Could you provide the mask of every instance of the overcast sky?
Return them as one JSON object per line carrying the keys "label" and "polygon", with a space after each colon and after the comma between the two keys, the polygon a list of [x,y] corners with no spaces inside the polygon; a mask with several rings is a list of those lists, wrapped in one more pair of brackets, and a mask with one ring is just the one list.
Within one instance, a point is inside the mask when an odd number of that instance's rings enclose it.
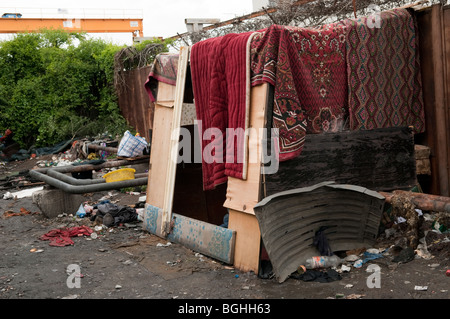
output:
{"label": "overcast sky", "polygon": [[[128,15],[132,14],[137,18],[143,18],[144,37],[149,37],[153,36],[168,37],[187,31],[184,21],[185,18],[216,18],[222,21],[253,12],[252,0],[137,0],[77,0],[73,1],[53,0],[1,0],[0,5],[0,10],[7,12],[12,11],[22,13],[24,18],[40,15],[44,18],[54,18],[65,14],[64,18],[73,13],[79,14],[83,8],[85,14],[98,15],[104,18],[112,18],[123,10],[123,14]],[[103,38],[110,39],[119,44],[130,44],[132,37],[128,34],[114,34],[110,35],[98,35]],[[96,17],[97,16],[85,16],[80,18]]]}

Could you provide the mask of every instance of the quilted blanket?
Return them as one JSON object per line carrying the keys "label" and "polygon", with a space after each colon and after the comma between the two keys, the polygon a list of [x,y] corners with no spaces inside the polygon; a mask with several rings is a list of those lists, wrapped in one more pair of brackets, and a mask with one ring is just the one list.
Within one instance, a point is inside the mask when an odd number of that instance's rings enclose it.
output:
{"label": "quilted blanket", "polygon": [[345,54],[345,26],[341,24],[330,24],[315,28],[304,28],[274,25],[253,35],[250,46],[251,54],[251,86],[266,82],[274,85],[273,127],[279,129],[279,160],[284,161],[294,158],[301,153],[307,133],[335,132],[342,129],[347,113],[347,92]]}
{"label": "quilted blanket", "polygon": [[176,85],[176,78],[178,65],[178,61],[179,55],[171,53],[162,53],[157,55],[153,63],[149,74],[144,86],[152,102],[155,102],[157,97],[158,81],[172,85]]}
{"label": "quilted blanket", "polygon": [[415,133],[419,133],[425,131],[425,121],[419,58],[419,45],[415,17],[406,9],[395,9],[380,13],[378,26],[373,16],[356,19],[350,19],[343,21],[347,28],[347,70],[349,90],[349,120],[351,129],[371,129],[387,127],[412,126]]}
{"label": "quilted blanket", "polygon": [[190,58],[191,74],[198,126],[201,138],[202,150],[203,186],[205,190],[212,189],[216,186],[227,181],[227,176],[246,179],[246,165],[245,161],[247,146],[244,132],[248,125],[249,97],[250,84],[249,79],[249,58],[247,44],[251,32],[237,34],[228,34],[224,36],[205,40],[192,45]]}

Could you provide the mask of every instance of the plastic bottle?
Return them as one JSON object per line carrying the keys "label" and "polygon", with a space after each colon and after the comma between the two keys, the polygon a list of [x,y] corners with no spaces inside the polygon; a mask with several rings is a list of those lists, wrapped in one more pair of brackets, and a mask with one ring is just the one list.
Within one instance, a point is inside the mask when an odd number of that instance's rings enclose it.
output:
{"label": "plastic bottle", "polygon": [[340,263],[341,265],[342,261],[338,256],[334,255],[332,256],[315,256],[307,259],[305,263],[306,270],[307,269],[326,268],[337,267]]}

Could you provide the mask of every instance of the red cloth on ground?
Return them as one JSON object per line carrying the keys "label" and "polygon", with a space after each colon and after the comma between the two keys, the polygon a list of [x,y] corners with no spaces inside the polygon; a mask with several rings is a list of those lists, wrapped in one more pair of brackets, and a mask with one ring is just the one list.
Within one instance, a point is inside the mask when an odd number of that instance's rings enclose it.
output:
{"label": "red cloth on ground", "polygon": [[54,229],[45,234],[40,237],[41,240],[50,240],[49,246],[59,246],[59,247],[71,245],[75,244],[69,237],[89,236],[93,231],[92,229],[86,226],[78,226],[80,227],[62,228],[58,229]]}

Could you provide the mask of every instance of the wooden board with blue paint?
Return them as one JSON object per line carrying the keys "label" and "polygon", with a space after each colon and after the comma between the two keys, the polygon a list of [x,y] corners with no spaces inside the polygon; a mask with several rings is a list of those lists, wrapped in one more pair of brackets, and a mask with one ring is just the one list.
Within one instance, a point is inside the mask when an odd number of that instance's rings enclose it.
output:
{"label": "wooden board with blue paint", "polygon": [[[181,215],[173,213],[172,218],[170,232],[165,238],[175,243],[181,244],[188,248],[205,255],[229,264],[233,264],[235,243],[236,232],[230,229],[204,222]],[[144,224],[146,230],[155,235],[163,237],[161,231],[162,213],[162,209],[146,203],[145,207]]]}

